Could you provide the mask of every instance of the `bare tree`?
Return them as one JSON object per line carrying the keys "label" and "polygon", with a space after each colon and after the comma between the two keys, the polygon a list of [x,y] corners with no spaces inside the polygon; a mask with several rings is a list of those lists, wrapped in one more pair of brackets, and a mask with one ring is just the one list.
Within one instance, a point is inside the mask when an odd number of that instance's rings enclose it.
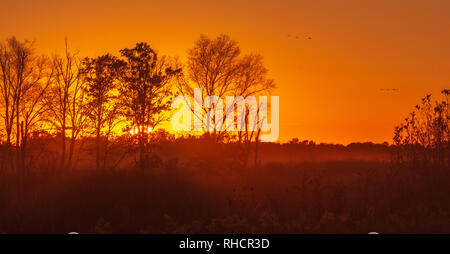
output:
{"label": "bare tree", "polygon": [[170,67],[164,56],[159,58],[157,52],[150,47],[147,43],[138,43],[135,47],[130,49],[126,48],[120,51],[126,62],[126,69],[123,73],[122,77],[123,85],[120,90],[121,94],[121,100],[125,115],[128,120],[132,121],[131,128],[137,129],[138,144],[140,153],[139,160],[142,168],[146,158],[146,152],[148,140],[149,128],[153,129],[164,120],[167,120],[164,114],[170,109],[171,98],[173,94],[173,90],[170,84],[172,77],[179,73],[180,69],[175,69]]}
{"label": "bare tree", "polygon": [[2,88],[1,90],[3,111],[2,116],[5,122],[7,137],[7,145],[11,146],[12,133],[15,132],[16,163],[16,167],[21,175],[25,174],[26,162],[27,141],[31,132],[39,127],[39,123],[43,120],[43,116],[46,108],[43,99],[51,80],[52,72],[48,65],[48,58],[35,54],[33,44],[27,41],[18,41],[14,36],[5,43],[0,46],[2,52],[0,57]]}
{"label": "bare tree", "polygon": [[14,82],[16,82],[15,73],[14,53],[12,50],[12,45],[16,39],[12,38],[5,43],[0,43],[0,66],[1,70],[0,74],[1,80],[1,93],[2,99],[1,103],[2,109],[1,117],[2,117],[4,121],[4,125],[6,133],[6,144],[8,147],[11,146],[11,136],[13,128],[16,110],[15,105],[16,101],[14,97],[15,93],[15,87]]}
{"label": "bare tree", "polygon": [[70,135],[69,156],[67,162],[67,166],[69,169],[72,165],[76,141],[84,130],[85,129],[88,117],[85,104],[85,100],[84,83],[79,74],[77,80],[77,81],[73,87],[70,98],[70,103],[68,115],[69,119],[70,127]]}
{"label": "bare tree", "polygon": [[[243,98],[250,96],[254,96],[269,91],[275,87],[273,80],[267,78],[267,70],[264,66],[261,55],[252,54],[241,56],[238,43],[225,34],[212,39],[202,35],[195,43],[193,48],[188,51],[187,73],[178,80],[178,89],[184,95],[194,97],[194,88],[202,88],[202,97],[199,99],[203,102],[206,97],[215,96],[219,98],[223,98],[227,96],[235,96],[234,104]],[[223,119],[213,119],[213,125],[224,125],[226,116],[234,112],[233,108],[226,108]],[[201,118],[212,110],[217,110],[217,106],[208,108],[204,107],[201,115],[193,117]]]}
{"label": "bare tree", "polygon": [[42,123],[46,120],[45,115],[47,110],[45,96],[51,83],[51,81],[53,74],[53,70],[49,65],[48,59],[44,57],[36,58],[34,64],[35,72],[33,81],[27,84],[27,85],[23,91],[23,97],[20,103],[19,112],[21,120],[19,133],[21,142],[20,147],[20,163],[26,163],[27,146],[29,137],[32,131],[42,129]]}
{"label": "bare tree", "polygon": [[[261,104],[257,104],[252,109],[250,105],[245,105],[243,112],[237,112],[236,105],[242,103],[248,96],[256,96],[268,93],[275,87],[274,81],[268,77],[268,72],[263,63],[263,56],[256,54],[250,54],[242,56],[238,43],[225,34],[212,39],[202,35],[195,43],[193,48],[188,51],[187,72],[184,76],[179,75],[178,84],[178,88],[181,94],[194,98],[194,103],[202,103],[207,97],[216,96],[217,101],[213,102],[214,106],[210,107],[203,107],[203,111],[199,114],[195,111],[193,106],[191,109],[197,119],[202,119],[204,115],[212,113],[217,110],[223,110],[222,117],[216,118],[216,113],[212,119],[213,129],[213,135],[217,142],[222,140],[227,132],[216,132],[217,126],[224,130],[229,130],[235,126],[226,124],[226,118],[237,113],[244,117],[244,119],[235,119],[239,121],[243,120],[245,125],[245,130],[236,132],[237,138],[239,143],[246,143],[245,152],[239,154],[248,159],[250,152],[250,145],[254,140],[255,144],[255,162],[257,159],[257,144],[259,140],[260,129],[262,121],[262,118],[250,124],[249,119],[250,115],[257,114]],[[233,95],[234,99],[230,106],[227,101],[226,108],[217,107],[218,99]],[[202,89],[202,94],[201,98],[195,98],[194,91],[197,87]]]}
{"label": "bare tree", "polygon": [[[226,35],[221,35],[217,38],[211,39],[201,34],[199,39],[194,43],[194,47],[188,50],[188,59],[186,67],[187,72],[185,76],[179,76],[178,88],[181,93],[195,99],[194,103],[201,104],[208,96],[215,96],[222,98],[234,90],[235,86],[235,81],[238,71],[238,58],[240,54],[240,49],[237,42],[231,39]],[[203,107],[201,112],[195,111],[193,106],[191,110],[194,114],[194,117],[202,121],[203,115],[216,110],[217,101],[213,101],[214,106],[207,108]],[[200,98],[194,97],[194,88],[202,88],[202,93]],[[214,134],[216,134],[216,126],[220,121],[216,118],[212,119]],[[198,130],[202,126],[193,126]]]}
{"label": "bare tree", "polygon": [[85,58],[82,62],[82,71],[83,79],[86,83],[85,91],[87,100],[86,104],[87,114],[91,123],[94,127],[94,131],[96,139],[96,165],[97,169],[101,169],[102,145],[102,138],[104,142],[108,142],[111,129],[119,119],[120,109],[118,102],[118,82],[119,76],[123,69],[126,63],[111,55],[107,54],[96,58]]}
{"label": "bare tree", "polygon": [[28,82],[33,73],[32,72],[31,63],[33,60],[33,50],[32,43],[28,41],[22,42],[13,37],[0,46],[2,51],[0,62],[2,70],[2,95],[4,111],[3,117],[5,121],[5,125],[7,136],[7,145],[11,144],[11,136],[15,123],[16,131],[16,145],[20,145],[20,133],[18,132],[20,124],[19,105]]}
{"label": "bare tree", "polygon": [[[227,114],[234,113],[234,103],[239,103],[242,98],[270,93],[275,87],[275,82],[271,79],[267,78],[268,71],[263,64],[263,58],[261,55],[251,54],[243,57],[239,62],[238,73],[236,79],[236,85],[234,91],[234,96],[235,100],[232,105],[227,105]],[[260,141],[261,128],[266,119],[257,118],[261,110],[267,110],[268,105],[259,101],[255,106],[245,105],[244,119],[239,119],[245,121],[245,131],[238,131],[238,142],[247,144],[243,154],[244,165],[246,165],[249,155],[251,149],[250,146],[253,141],[255,143],[254,152],[254,165],[258,165],[258,145]],[[252,123],[250,117],[255,118]],[[253,117],[250,113],[253,112]]]}
{"label": "bare tree", "polygon": [[[64,56],[54,55],[52,59],[52,66],[55,73],[50,91],[47,97],[48,107],[51,114],[50,120],[53,125],[61,135],[61,156],[60,167],[70,169],[74,151],[75,143],[86,122],[86,116],[83,103],[84,95],[83,87],[84,83],[80,74],[80,61],[75,53],[71,53],[68,48],[67,38],[65,41],[65,52]],[[67,131],[70,131],[70,143],[68,157],[66,148],[67,138]]]}
{"label": "bare tree", "polygon": [[13,131],[15,131],[16,157],[17,167],[23,172],[27,140],[30,130],[40,121],[43,110],[42,103],[42,97],[49,83],[46,61],[46,58],[35,55],[32,42],[26,41],[22,42],[13,37],[6,41],[6,43],[0,45],[1,53],[0,59],[2,84],[1,89],[3,112],[1,115],[4,121],[7,137],[7,145],[10,146]]}

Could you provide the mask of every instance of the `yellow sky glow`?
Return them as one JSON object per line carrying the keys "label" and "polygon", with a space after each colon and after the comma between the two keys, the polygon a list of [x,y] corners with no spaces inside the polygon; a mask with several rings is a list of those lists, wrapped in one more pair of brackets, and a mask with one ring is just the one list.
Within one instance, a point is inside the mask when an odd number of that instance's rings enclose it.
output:
{"label": "yellow sky glow", "polygon": [[[9,1],[1,0],[0,19],[0,39],[14,35],[21,39],[35,39],[38,50],[48,53],[63,50],[65,35],[69,38],[70,47],[78,49],[82,56],[93,56],[110,52],[117,55],[119,49],[133,46],[136,42],[145,41],[164,54],[184,59],[187,50],[202,33],[212,37],[224,32],[239,42],[244,53],[261,53],[272,77],[279,87],[272,94],[280,96],[280,141],[287,141],[294,137],[322,142],[347,143],[358,141],[391,142],[394,127],[426,93],[438,94],[440,90],[450,87],[450,1],[389,0],[367,1],[348,0],[340,1],[273,1],[263,0],[241,1],[234,0],[224,1],[143,1],[134,0],[124,1],[89,1],[23,0]],[[394,88],[399,91],[385,91]]]}

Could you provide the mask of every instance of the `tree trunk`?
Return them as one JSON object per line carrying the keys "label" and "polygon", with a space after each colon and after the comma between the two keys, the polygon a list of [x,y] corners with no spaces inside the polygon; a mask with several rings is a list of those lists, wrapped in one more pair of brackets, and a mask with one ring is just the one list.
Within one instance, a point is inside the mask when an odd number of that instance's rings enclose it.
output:
{"label": "tree trunk", "polygon": [[100,168],[100,158],[101,150],[100,152],[101,148],[100,146],[101,144],[100,130],[101,129],[97,128],[96,141],[97,145],[96,143],[96,169],[99,170]]}
{"label": "tree trunk", "polygon": [[76,140],[75,139],[72,135],[72,138],[70,140],[69,151],[67,163],[67,170],[70,170],[72,163],[72,161],[75,145]]}
{"label": "tree trunk", "polygon": [[107,166],[107,162],[109,155],[109,151],[108,147],[109,143],[109,135],[106,135],[103,146],[103,155],[102,166],[100,166],[104,169],[108,168]]}
{"label": "tree trunk", "polygon": [[11,145],[11,136],[10,138],[11,134],[11,129],[9,128],[7,128],[7,133],[6,146],[9,148]]}
{"label": "tree trunk", "polygon": [[[60,164],[62,169],[64,169],[65,165],[66,157],[66,125],[64,118],[62,124],[61,129],[61,135],[62,141],[61,139],[62,144],[61,149],[62,152],[61,157],[61,164]],[[63,119],[64,117],[65,119],[65,115],[63,115]]]}
{"label": "tree trunk", "polygon": [[255,143],[254,160],[254,165],[256,169],[259,165],[258,155],[259,151],[259,145],[260,133],[261,129],[259,128],[257,131],[256,135],[255,136]]}
{"label": "tree trunk", "polygon": [[19,173],[21,172],[20,153],[20,128],[19,117],[19,113],[18,115],[19,110],[18,103],[16,107],[17,112],[16,119],[16,150],[15,148],[16,154],[16,169],[17,173]]}
{"label": "tree trunk", "polygon": [[25,176],[24,175],[25,167],[25,143],[26,142],[24,138],[24,125],[23,120],[20,124],[20,128],[18,128],[17,133],[18,131],[18,135],[20,138],[20,143],[18,143],[17,152],[18,163],[18,167],[21,177]]}
{"label": "tree trunk", "polygon": [[254,158],[254,166],[256,169],[259,165],[258,156],[258,151],[259,153],[258,149],[259,139],[257,138],[256,137],[255,142]]}
{"label": "tree trunk", "polygon": [[141,129],[139,136],[139,146],[140,154],[139,163],[140,169],[144,170],[145,166],[145,162],[146,158],[145,149],[144,136]]}

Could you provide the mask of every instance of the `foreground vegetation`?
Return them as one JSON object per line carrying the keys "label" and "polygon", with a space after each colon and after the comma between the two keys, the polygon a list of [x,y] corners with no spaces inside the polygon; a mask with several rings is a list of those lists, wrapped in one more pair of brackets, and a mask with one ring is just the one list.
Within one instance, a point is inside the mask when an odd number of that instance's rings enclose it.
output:
{"label": "foreground vegetation", "polygon": [[[439,168],[435,165],[418,165],[402,162],[397,163],[383,159],[397,149],[386,145],[356,144],[348,146],[330,146],[299,143],[282,145],[272,144],[262,146],[261,157],[276,151],[310,152],[314,156],[306,160],[267,161],[255,167],[251,165],[244,168],[237,160],[237,149],[229,149],[233,144],[223,145],[213,151],[208,148],[204,139],[198,138],[161,142],[159,151],[165,151],[164,147],[174,151],[171,156],[162,154],[153,156],[152,162],[144,170],[129,158],[123,160],[121,166],[100,170],[80,164],[78,168],[67,171],[62,170],[50,160],[37,166],[22,179],[13,174],[3,173],[0,179],[0,233],[62,233],[73,231],[84,233],[278,233],[366,233],[372,231],[387,233],[448,233],[450,226],[450,171],[448,167]],[[91,161],[90,165],[95,165],[95,155],[86,152],[79,161]],[[342,159],[322,160],[329,153],[340,154]],[[208,150],[207,156],[198,156]],[[379,155],[373,157],[376,150]]]}

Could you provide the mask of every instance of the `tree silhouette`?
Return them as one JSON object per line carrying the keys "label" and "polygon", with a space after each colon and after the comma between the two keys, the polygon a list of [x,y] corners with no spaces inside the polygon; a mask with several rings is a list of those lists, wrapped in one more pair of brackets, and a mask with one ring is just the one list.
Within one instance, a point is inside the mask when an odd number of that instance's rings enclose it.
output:
{"label": "tree silhouette", "polygon": [[45,110],[43,101],[43,97],[50,83],[52,73],[48,67],[48,59],[43,56],[35,55],[33,44],[27,40],[22,42],[13,37],[7,40],[5,44],[0,44],[1,85],[1,89],[3,112],[1,116],[4,120],[7,137],[6,145],[11,146],[12,131],[15,131],[16,160],[16,166],[23,174],[25,169],[26,151],[29,135],[33,128],[37,128],[38,123],[42,121]]}
{"label": "tree silhouette", "polygon": [[6,43],[1,43],[0,46],[1,51],[0,56],[1,78],[2,113],[1,116],[4,121],[4,125],[6,132],[6,145],[9,147],[11,144],[11,138],[14,122],[16,110],[15,103],[16,103],[15,94],[15,87],[14,83],[17,79],[15,77],[15,68],[16,64],[14,62],[16,57],[14,57],[15,52],[12,49],[16,39],[11,37]]}
{"label": "tree silhouette", "polygon": [[48,109],[44,97],[51,83],[52,77],[54,72],[49,65],[48,59],[44,57],[38,57],[33,64],[34,72],[34,76],[32,81],[28,83],[23,91],[22,99],[19,104],[19,115],[21,120],[19,134],[20,132],[20,145],[19,149],[20,157],[19,162],[22,163],[21,168],[26,166],[28,140],[32,131],[37,131],[42,129],[42,124],[46,119],[45,114]]}
{"label": "tree silhouette", "polygon": [[[178,83],[178,87],[181,93],[195,99],[194,103],[203,103],[207,97],[214,96],[218,98],[223,98],[233,92],[236,87],[235,83],[239,68],[238,61],[240,53],[240,49],[237,42],[233,40],[227,35],[221,35],[216,38],[212,39],[205,36],[201,35],[192,48],[188,50],[188,60],[186,66],[186,75],[181,77]],[[217,108],[218,101],[213,101],[211,108],[202,107],[202,112],[195,112],[194,107],[192,109],[195,118],[199,119],[202,124],[203,114],[214,113]],[[215,116],[211,121],[213,126],[206,126],[209,131],[212,128],[216,139],[216,127],[222,124],[222,119],[215,119]],[[201,98],[194,97],[194,88],[202,88],[202,93]],[[195,126],[196,130],[202,126]]]}
{"label": "tree silhouette", "polygon": [[166,119],[164,113],[169,110],[173,92],[170,82],[173,76],[180,72],[180,70],[171,68],[167,61],[166,57],[158,57],[158,53],[154,50],[146,43],[137,43],[135,47],[130,49],[126,48],[120,51],[126,63],[126,67],[121,78],[123,83],[119,90],[121,95],[121,104],[124,108],[124,114],[126,118],[132,122],[130,128],[137,128],[137,135],[139,150],[139,157],[142,168],[146,159],[146,152],[148,141],[148,128],[154,129],[157,125]]}
{"label": "tree silhouette", "polygon": [[409,116],[405,118],[404,122],[395,128],[394,144],[401,148],[396,154],[396,161],[407,161],[415,163],[430,163],[440,165],[448,165],[448,155],[450,152],[450,137],[449,90],[446,89],[442,91],[444,99],[433,103],[431,99],[431,94],[426,95],[422,100],[420,105],[416,105],[414,110]]}
{"label": "tree silhouette", "polygon": [[[67,38],[65,44],[65,51],[64,56],[54,55],[52,59],[52,66],[54,69],[54,76],[47,96],[47,101],[50,114],[49,120],[61,135],[61,159],[60,166],[63,168],[70,168],[73,156],[75,143],[78,136],[84,127],[87,118],[85,113],[83,104],[84,94],[83,88],[84,82],[80,74],[80,61],[76,53],[71,53],[68,48]],[[68,129],[70,132],[70,145],[67,159],[66,142]]]}
{"label": "tree silhouette", "polygon": [[[194,107],[191,109],[197,119],[202,119],[203,115],[214,114],[212,121],[213,127],[213,136],[216,141],[221,141],[226,136],[227,132],[216,132],[216,129],[230,130],[235,128],[234,124],[226,124],[226,120],[227,116],[233,116],[237,112],[236,121],[243,121],[244,130],[237,131],[238,143],[247,143],[242,153],[242,160],[246,161],[250,153],[250,145],[253,139],[255,143],[255,162],[257,159],[257,143],[261,129],[256,127],[261,123],[261,119],[251,122],[249,118],[259,113],[261,104],[256,104],[253,109],[248,103],[244,105],[244,112],[240,112],[235,108],[238,103],[245,103],[245,97],[261,95],[268,92],[275,88],[274,80],[267,78],[267,70],[264,65],[262,56],[257,54],[250,54],[241,56],[241,51],[238,43],[226,35],[222,34],[217,37],[212,39],[203,35],[195,42],[193,47],[188,52],[188,60],[186,65],[187,73],[178,79],[178,89],[184,95],[190,96],[197,100],[194,95],[194,88],[198,87],[202,89],[202,93],[201,102],[204,102],[207,97],[214,96],[218,98],[224,98],[227,96],[234,96],[232,104],[223,109],[217,106],[217,101],[212,102],[215,105],[209,108],[203,106],[203,111],[199,115],[195,112]],[[224,110],[220,119],[216,119],[215,110]],[[209,125],[206,129],[210,130]]]}
{"label": "tree silhouette", "polygon": [[82,62],[82,71],[83,79],[86,83],[85,89],[87,114],[94,131],[96,139],[96,166],[98,170],[101,166],[102,137],[105,142],[105,148],[107,147],[107,143],[112,129],[119,120],[119,110],[120,108],[118,102],[118,82],[120,73],[122,72],[125,64],[116,57],[107,54],[96,58],[85,58]]}

